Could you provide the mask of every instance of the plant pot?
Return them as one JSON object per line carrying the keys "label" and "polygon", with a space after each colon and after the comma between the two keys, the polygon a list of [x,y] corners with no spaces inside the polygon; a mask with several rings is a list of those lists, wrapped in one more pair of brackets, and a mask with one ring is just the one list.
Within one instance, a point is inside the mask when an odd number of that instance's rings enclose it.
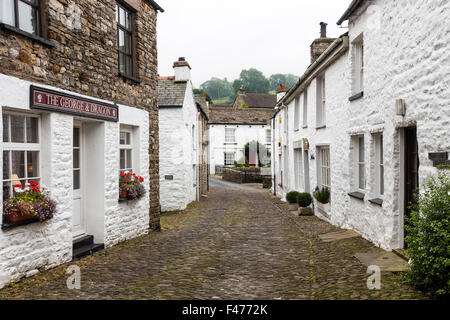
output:
{"label": "plant pot", "polygon": [[7,217],[8,222],[13,223],[14,223],[26,220],[30,220],[36,218],[34,215],[28,214],[21,215],[18,211],[17,214],[13,214]]}
{"label": "plant pot", "polygon": [[330,210],[330,204],[328,203],[325,204],[318,201],[317,200],[317,205],[318,209],[325,213],[328,213]]}
{"label": "plant pot", "polygon": [[299,207],[298,212],[300,217],[301,216],[311,216],[313,215],[313,211],[311,207]]}
{"label": "plant pot", "polygon": [[119,194],[120,199],[127,199],[128,197],[128,191],[126,190],[122,190],[124,189],[120,190],[120,196]]}
{"label": "plant pot", "polygon": [[289,211],[297,211],[298,209],[298,204],[296,203],[289,203]]}

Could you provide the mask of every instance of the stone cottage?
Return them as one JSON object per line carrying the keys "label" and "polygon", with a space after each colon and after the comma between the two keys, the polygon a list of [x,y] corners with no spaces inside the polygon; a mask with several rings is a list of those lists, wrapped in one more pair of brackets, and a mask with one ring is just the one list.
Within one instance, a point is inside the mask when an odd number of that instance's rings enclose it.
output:
{"label": "stone cottage", "polygon": [[[164,11],[156,2],[149,0],[116,0],[87,1],[38,0],[34,1],[12,0],[0,3],[0,110],[2,121],[0,133],[1,147],[2,202],[17,196],[22,186],[33,184],[45,185],[56,204],[56,211],[52,219],[42,222],[31,219],[13,222],[2,205],[2,229],[0,233],[0,287],[12,280],[35,274],[39,268],[50,268],[91,252],[146,233],[150,229],[159,229],[159,210],[157,75],[156,28],[157,13]],[[139,200],[119,202],[119,173],[129,171],[143,177],[145,195]]]}
{"label": "stone cottage", "polygon": [[175,76],[159,77],[158,88],[159,122],[160,134],[159,138],[160,150],[160,165],[161,211],[185,210],[189,203],[200,199],[201,195],[207,192],[207,174],[205,156],[208,152],[208,142],[206,131],[208,105],[204,98],[195,97],[191,80],[191,68],[185,58],[181,58],[173,64]]}
{"label": "stone cottage", "polygon": [[[449,2],[430,1],[418,3],[406,1],[354,0],[339,20],[338,25],[348,21],[348,33],[333,42],[306,71],[297,84],[278,103],[279,113],[271,120],[278,144],[274,159],[274,192],[282,198],[288,190],[311,191],[318,185],[330,187],[331,199],[327,205],[320,204],[316,214],[336,225],[356,231],[377,245],[388,250],[404,247],[404,227],[409,205],[413,200],[413,193],[436,173],[438,164],[448,164],[450,104],[449,87],[449,51],[450,35],[445,27],[450,17]],[[320,70],[319,63],[324,63],[339,52],[332,63]],[[310,82],[308,76],[317,69],[316,77]],[[283,178],[282,188],[279,186],[282,172]]]}
{"label": "stone cottage", "polygon": [[[266,94],[246,93],[244,89],[240,89],[236,98],[233,104],[211,105],[209,124],[210,146],[210,156],[209,161],[211,174],[220,173],[222,167],[226,167],[233,166],[234,161],[243,162],[245,144],[252,141],[257,141],[266,147],[269,152],[271,150],[272,140],[270,125],[269,121],[274,112],[274,108],[276,104],[277,96],[270,94]],[[253,158],[248,160],[255,162]]]}

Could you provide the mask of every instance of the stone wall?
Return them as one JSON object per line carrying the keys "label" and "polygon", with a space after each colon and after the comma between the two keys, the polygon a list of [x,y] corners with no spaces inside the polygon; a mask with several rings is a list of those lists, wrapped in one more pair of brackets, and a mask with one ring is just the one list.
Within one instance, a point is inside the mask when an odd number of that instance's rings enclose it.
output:
{"label": "stone wall", "polygon": [[223,168],[222,172],[222,176],[223,180],[237,183],[241,184],[248,183],[263,183],[263,175],[262,177],[259,168]]}
{"label": "stone wall", "polygon": [[[150,228],[159,230],[159,166],[157,93],[157,60],[156,29],[157,13],[154,7],[141,0],[136,16],[136,49],[137,73],[140,83],[125,79],[118,75],[117,36],[117,27],[115,21],[115,0],[92,1],[88,0],[71,1],[67,0],[49,0],[45,2],[48,6],[46,10],[48,18],[48,38],[56,47],[50,47],[4,29],[0,29],[0,62],[2,73],[37,83],[49,85],[81,94],[147,110],[150,114],[149,120],[150,198]],[[69,5],[76,5],[80,10],[81,28],[69,28],[68,22],[72,21]]]}

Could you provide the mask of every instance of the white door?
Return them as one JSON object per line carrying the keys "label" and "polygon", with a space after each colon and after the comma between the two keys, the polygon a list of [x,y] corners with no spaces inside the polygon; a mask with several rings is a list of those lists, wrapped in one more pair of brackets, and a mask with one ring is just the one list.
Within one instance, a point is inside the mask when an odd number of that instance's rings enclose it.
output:
{"label": "white door", "polygon": [[81,124],[75,123],[73,130],[73,237],[76,238],[82,236],[86,233],[86,221],[84,212],[83,199],[83,170],[82,166],[83,152],[83,133]]}

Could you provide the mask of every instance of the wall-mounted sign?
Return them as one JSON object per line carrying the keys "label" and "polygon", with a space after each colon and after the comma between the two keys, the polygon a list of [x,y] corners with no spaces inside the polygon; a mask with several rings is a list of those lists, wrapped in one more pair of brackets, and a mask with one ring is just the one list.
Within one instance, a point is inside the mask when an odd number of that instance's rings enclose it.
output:
{"label": "wall-mounted sign", "polygon": [[30,86],[30,108],[34,109],[38,109],[64,113],[85,117],[117,122],[119,120],[118,107],[114,105],[72,95],[70,95],[56,91],[34,86]]}
{"label": "wall-mounted sign", "polygon": [[165,180],[173,180],[173,175],[165,175]]}

